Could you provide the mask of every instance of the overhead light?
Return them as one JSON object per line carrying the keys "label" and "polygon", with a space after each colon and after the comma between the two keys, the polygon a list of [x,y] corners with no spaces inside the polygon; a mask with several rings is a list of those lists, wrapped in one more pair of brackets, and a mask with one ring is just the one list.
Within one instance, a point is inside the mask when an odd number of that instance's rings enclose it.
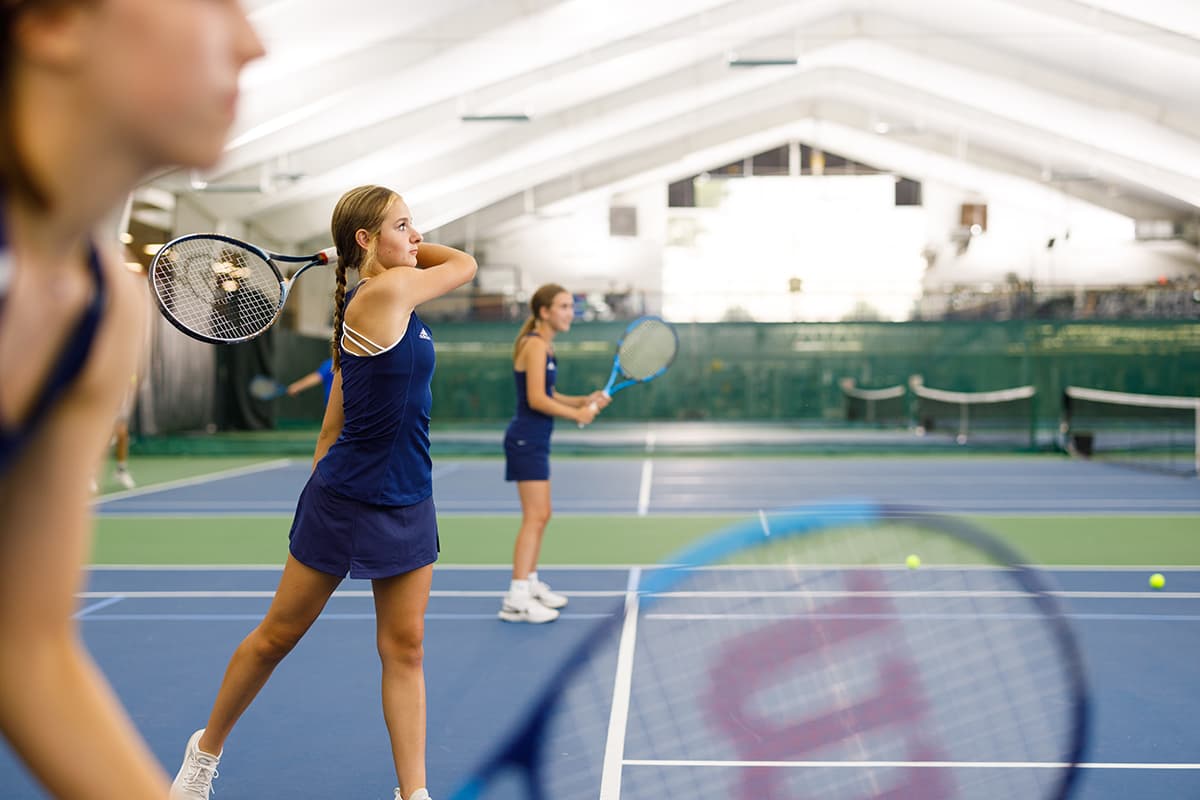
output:
{"label": "overhead light", "polygon": [[794,66],[798,64],[798,58],[752,58],[730,57],[727,62],[729,67],[744,68]]}
{"label": "overhead light", "polygon": [[119,237],[120,242],[127,245],[133,243],[134,239],[131,233],[127,232],[122,232]]}
{"label": "overhead light", "polygon": [[148,244],[144,246],[143,251],[147,256],[155,256],[164,245],[164,243],[157,243],[153,244]]}
{"label": "overhead light", "polygon": [[511,113],[509,114],[466,114],[461,116],[460,120],[464,122],[529,122],[530,118],[527,114],[521,113]]}

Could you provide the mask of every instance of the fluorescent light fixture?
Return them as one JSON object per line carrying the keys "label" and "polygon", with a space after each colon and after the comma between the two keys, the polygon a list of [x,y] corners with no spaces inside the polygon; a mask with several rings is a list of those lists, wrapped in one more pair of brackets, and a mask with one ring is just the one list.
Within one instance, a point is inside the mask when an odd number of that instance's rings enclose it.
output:
{"label": "fluorescent light fixture", "polygon": [[789,66],[795,66],[799,63],[797,58],[754,58],[732,57],[727,60],[728,67],[747,68]]}
{"label": "fluorescent light fixture", "polygon": [[499,114],[464,114],[459,119],[464,122],[529,122],[530,118],[527,114],[521,113]]}

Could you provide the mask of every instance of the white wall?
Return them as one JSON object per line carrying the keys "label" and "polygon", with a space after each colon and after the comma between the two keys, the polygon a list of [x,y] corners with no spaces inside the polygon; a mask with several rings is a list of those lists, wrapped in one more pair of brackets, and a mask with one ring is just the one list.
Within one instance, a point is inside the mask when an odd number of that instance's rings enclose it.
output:
{"label": "white wall", "polygon": [[[482,256],[479,280],[481,287],[499,289],[510,282],[515,267],[522,292],[531,293],[544,283],[559,283],[576,293],[620,291],[628,288],[657,297],[661,293],[663,243],[665,234],[667,192],[665,184],[655,183],[616,196],[593,195],[548,206],[480,236],[476,248]],[[631,205],[637,207],[637,236],[610,236],[609,231],[609,205]]]}

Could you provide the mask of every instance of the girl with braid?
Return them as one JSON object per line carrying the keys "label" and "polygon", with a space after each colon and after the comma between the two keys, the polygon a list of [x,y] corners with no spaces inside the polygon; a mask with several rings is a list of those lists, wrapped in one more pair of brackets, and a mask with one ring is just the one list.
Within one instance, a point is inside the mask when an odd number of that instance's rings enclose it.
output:
{"label": "girl with braid", "polygon": [[[76,614],[92,537],[90,482],[97,473],[149,321],[146,288],[124,266],[114,219],[131,192],[149,176],[173,165],[199,169],[215,166],[234,118],[241,69],[264,51],[237,0],[0,0],[0,691],[0,734],[50,797],[97,800],[163,800],[170,779],[141,738],[85,646]],[[11,796],[18,788],[0,785],[0,795]]]}
{"label": "girl with braid", "polygon": [[[434,354],[432,335],[414,308],[469,282],[476,272],[476,261],[466,253],[423,241],[402,198],[389,189],[366,185],[345,193],[332,213],[332,236],[339,253],[332,351],[334,379],[314,457],[314,469],[298,500],[284,572],[266,617],[234,651],[206,726],[192,735],[171,796],[174,800],[207,800],[226,738],[275,668],[305,634],[345,575],[371,580],[375,601],[378,651],[382,664],[382,702],[399,784],[393,795],[401,800],[428,800],[425,771],[425,690],[422,661],[424,615],[439,547],[432,488],[428,433]],[[347,292],[346,273],[357,270],[359,282]]]}

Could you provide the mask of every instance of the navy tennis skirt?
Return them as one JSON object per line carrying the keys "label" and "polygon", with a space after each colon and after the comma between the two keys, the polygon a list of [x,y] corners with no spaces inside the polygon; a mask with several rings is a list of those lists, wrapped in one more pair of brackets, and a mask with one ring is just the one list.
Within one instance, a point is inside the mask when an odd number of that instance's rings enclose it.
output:
{"label": "navy tennis skirt", "polygon": [[366,503],[340,495],[329,487],[319,470],[314,469],[299,499],[289,538],[291,555],[306,566],[331,575],[364,579],[386,578],[405,573],[435,562],[440,549],[435,509],[432,497],[408,506],[385,506]]}
{"label": "navy tennis skirt", "polygon": [[549,437],[527,437],[507,432],[504,439],[504,447],[506,464],[505,481],[514,481],[548,480],[550,475],[549,455],[550,447]]}

